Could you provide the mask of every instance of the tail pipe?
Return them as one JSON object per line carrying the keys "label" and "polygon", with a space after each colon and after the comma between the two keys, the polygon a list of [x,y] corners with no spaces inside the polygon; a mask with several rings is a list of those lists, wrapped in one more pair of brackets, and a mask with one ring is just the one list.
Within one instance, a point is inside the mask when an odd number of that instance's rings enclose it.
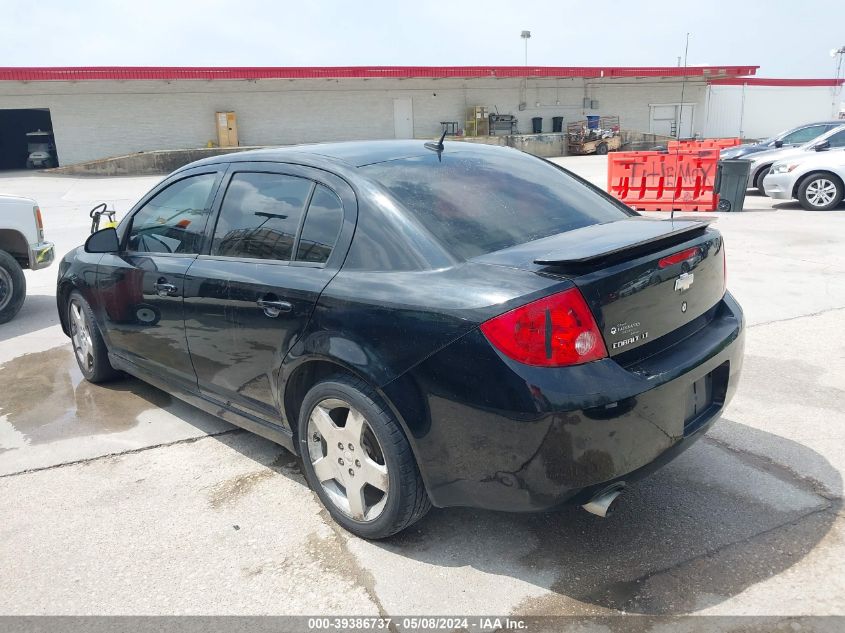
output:
{"label": "tail pipe", "polygon": [[603,518],[610,516],[613,504],[623,491],[625,485],[620,483],[612,486],[603,490],[597,494],[587,503],[582,506],[586,511]]}

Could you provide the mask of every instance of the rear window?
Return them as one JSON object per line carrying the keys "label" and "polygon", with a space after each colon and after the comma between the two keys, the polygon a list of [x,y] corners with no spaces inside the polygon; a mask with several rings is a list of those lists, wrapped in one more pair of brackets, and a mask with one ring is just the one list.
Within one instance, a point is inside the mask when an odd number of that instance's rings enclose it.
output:
{"label": "rear window", "polygon": [[481,156],[458,151],[450,154],[447,148],[439,160],[435,151],[429,156],[409,158],[368,165],[361,168],[364,174],[382,185],[421,222],[426,229],[457,257],[467,259],[577,228],[628,217],[623,209],[557,168],[538,159],[518,152],[499,152]]}

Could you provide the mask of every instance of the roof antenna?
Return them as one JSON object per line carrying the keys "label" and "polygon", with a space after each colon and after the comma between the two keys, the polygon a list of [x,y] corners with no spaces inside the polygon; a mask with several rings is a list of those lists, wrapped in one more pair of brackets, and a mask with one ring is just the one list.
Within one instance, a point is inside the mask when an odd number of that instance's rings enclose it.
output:
{"label": "roof antenna", "polygon": [[444,142],[445,137],[449,128],[444,128],[442,135],[437,143],[432,142],[428,142],[424,143],[424,147],[438,152],[438,156],[440,156],[440,153],[445,149]]}

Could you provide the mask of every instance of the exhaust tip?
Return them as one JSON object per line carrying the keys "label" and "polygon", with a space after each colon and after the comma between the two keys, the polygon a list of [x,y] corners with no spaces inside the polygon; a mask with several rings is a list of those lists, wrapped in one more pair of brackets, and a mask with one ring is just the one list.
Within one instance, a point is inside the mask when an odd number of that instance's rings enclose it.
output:
{"label": "exhaust tip", "polygon": [[587,503],[582,505],[585,510],[599,517],[606,518],[611,515],[613,510],[612,506],[616,500],[621,494],[624,488],[624,484],[617,484],[610,488],[606,489],[599,493]]}

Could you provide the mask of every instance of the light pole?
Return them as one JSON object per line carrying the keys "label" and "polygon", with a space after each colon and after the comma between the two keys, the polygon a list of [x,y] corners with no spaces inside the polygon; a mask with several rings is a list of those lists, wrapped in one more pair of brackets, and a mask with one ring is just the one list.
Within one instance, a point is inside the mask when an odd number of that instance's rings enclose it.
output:
{"label": "light pole", "polygon": [[845,46],[830,50],[831,57],[836,59],[835,84],[832,89],[833,97],[832,109],[834,116],[840,116],[841,106],[840,96],[841,92],[841,88],[838,82],[842,75],[843,57],[845,57]]}
{"label": "light pole", "polygon": [[524,65],[527,66],[528,62],[528,40],[531,36],[531,32],[528,30],[523,30],[521,33],[521,37],[524,41],[525,50]]}

